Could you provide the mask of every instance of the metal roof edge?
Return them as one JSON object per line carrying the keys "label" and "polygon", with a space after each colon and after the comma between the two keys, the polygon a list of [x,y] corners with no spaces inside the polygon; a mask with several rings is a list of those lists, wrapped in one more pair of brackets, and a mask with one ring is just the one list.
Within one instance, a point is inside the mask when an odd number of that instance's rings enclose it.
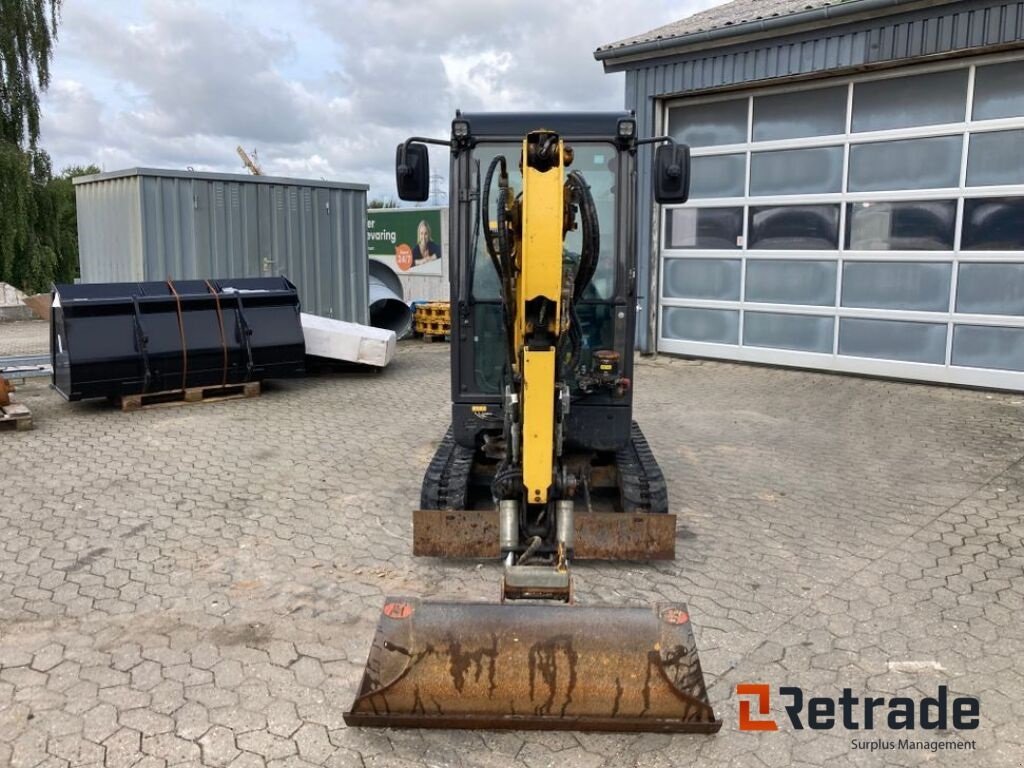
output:
{"label": "metal roof edge", "polygon": [[905,0],[846,0],[846,1],[772,17],[757,19],[673,37],[650,40],[614,47],[600,47],[593,52],[595,60],[602,62],[607,71],[620,71],[619,64],[629,60],[635,61],[656,57],[643,54],[655,54],[668,55],[697,45],[708,44],[716,46],[737,42],[744,37],[769,34],[803,25],[831,25],[856,14],[872,14],[889,15],[896,12],[922,6],[950,4],[961,0],[931,0],[927,2],[916,3]]}
{"label": "metal roof edge", "polygon": [[396,207],[383,207],[373,208],[367,207],[367,213],[407,212],[410,211],[421,211],[428,212],[450,210],[450,205],[414,205],[404,206],[400,205]]}
{"label": "metal roof edge", "polygon": [[123,178],[147,176],[152,177],[196,179],[214,181],[266,184],[278,184],[358,191],[369,191],[369,184],[272,176],[255,176],[247,174],[239,174],[139,167],[130,168],[77,177],[72,180],[75,186]]}

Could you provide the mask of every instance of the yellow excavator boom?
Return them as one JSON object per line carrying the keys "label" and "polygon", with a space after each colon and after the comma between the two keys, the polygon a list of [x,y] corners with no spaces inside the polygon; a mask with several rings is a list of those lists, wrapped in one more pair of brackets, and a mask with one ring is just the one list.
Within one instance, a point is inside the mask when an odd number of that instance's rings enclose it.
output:
{"label": "yellow excavator boom", "polygon": [[[522,229],[519,253],[520,271],[516,317],[517,348],[522,349],[523,441],[523,481],[529,503],[547,504],[553,476],[555,427],[554,422],[556,382],[555,357],[560,318],[563,271],[564,146],[560,138],[557,143],[557,163],[541,168],[527,162],[523,164],[523,189],[521,205]],[[546,315],[540,318],[529,311],[530,302],[546,307]],[[523,156],[527,157],[529,150],[528,140],[523,140]],[[545,344],[527,343],[527,339],[540,339]]]}

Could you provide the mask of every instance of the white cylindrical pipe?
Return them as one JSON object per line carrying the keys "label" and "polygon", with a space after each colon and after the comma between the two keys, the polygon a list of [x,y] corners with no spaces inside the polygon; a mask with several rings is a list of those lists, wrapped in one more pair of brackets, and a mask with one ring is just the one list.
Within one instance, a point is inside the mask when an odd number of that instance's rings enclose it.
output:
{"label": "white cylindrical pipe", "polygon": [[387,265],[371,260],[368,281],[369,320],[371,326],[394,331],[399,340],[411,334],[413,321],[412,311],[403,299],[402,285],[398,277]]}
{"label": "white cylindrical pipe", "polygon": [[571,499],[565,499],[556,501],[556,528],[557,540],[564,545],[565,551],[571,551],[574,547],[574,501]]}
{"label": "white cylindrical pipe", "polygon": [[501,500],[499,504],[499,533],[500,547],[502,551],[512,550],[518,546],[519,542],[518,516],[519,502],[515,500]]}

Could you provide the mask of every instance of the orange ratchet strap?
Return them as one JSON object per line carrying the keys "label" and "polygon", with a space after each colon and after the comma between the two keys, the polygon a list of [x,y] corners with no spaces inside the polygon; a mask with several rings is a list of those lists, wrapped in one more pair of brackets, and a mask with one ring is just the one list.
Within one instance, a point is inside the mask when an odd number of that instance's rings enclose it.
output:
{"label": "orange ratchet strap", "polygon": [[183,392],[186,388],[187,380],[187,351],[186,338],[183,320],[181,301],[180,297],[173,284],[172,279],[168,276],[166,283],[176,300],[177,315],[182,351],[182,381],[181,388]]}
{"label": "orange ratchet strap", "polygon": [[205,280],[205,284],[209,291],[214,297],[216,310],[220,331],[223,359],[222,372],[222,387],[227,387],[228,359],[228,351],[225,334],[221,304],[219,298],[219,293],[214,289],[209,280]]}

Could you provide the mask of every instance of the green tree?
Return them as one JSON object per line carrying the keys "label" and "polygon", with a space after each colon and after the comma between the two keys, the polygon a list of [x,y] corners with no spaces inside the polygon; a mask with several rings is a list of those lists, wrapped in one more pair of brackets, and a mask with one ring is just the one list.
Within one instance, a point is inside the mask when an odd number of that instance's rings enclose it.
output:
{"label": "green tree", "polygon": [[40,126],[39,94],[49,85],[50,67],[62,0],[0,0],[0,279],[29,291],[43,290],[77,261],[77,252],[63,252],[60,218],[61,205],[50,185],[52,178],[49,156],[37,146]]}
{"label": "green tree", "polygon": [[0,141],[0,280],[16,283],[15,275],[21,257],[26,253],[33,238],[31,227],[30,211],[34,208],[33,191],[27,154],[12,142]]}
{"label": "green tree", "polygon": [[100,173],[101,169],[93,164],[88,166],[72,166],[64,169],[59,176],[51,180],[47,185],[47,190],[53,199],[56,230],[54,249],[58,257],[54,282],[71,282],[78,276],[79,268],[78,260],[79,246],[78,241],[76,199],[73,183],[75,177]]}
{"label": "green tree", "polygon": [[0,139],[23,148],[35,150],[40,128],[39,91],[46,89],[49,83],[49,65],[52,55],[62,0],[0,0]]}

